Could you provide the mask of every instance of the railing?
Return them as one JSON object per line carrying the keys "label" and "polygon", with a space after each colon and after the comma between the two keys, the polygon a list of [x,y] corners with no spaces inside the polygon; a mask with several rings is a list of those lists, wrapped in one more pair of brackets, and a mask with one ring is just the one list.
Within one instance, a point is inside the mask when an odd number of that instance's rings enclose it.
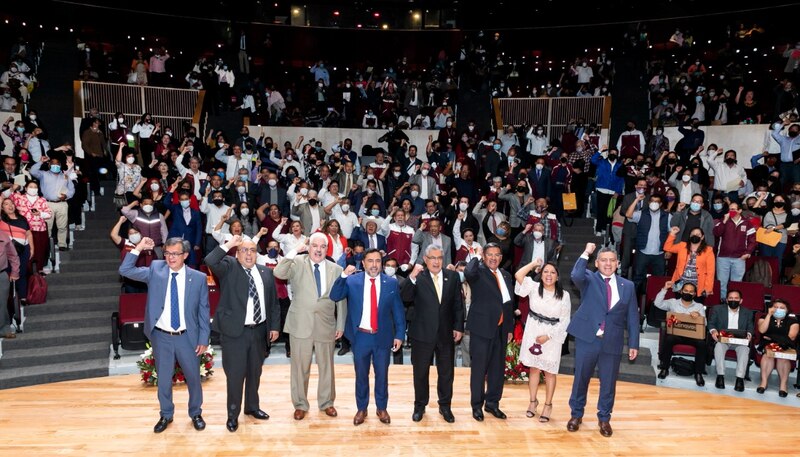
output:
{"label": "railing", "polygon": [[560,137],[571,119],[583,118],[586,125],[594,123],[601,128],[608,128],[610,116],[611,97],[556,97],[552,98],[499,98],[494,100],[495,116],[498,126],[543,125],[549,138]]}
{"label": "railing", "polygon": [[203,103],[204,91],[189,89],[181,89],[83,81],[74,81],[75,98],[74,117],[83,118],[88,114],[90,108],[97,108],[102,119],[108,124],[116,112],[122,112],[128,119],[127,123],[130,127],[144,113],[150,113],[154,122],[159,122],[164,126],[171,126],[178,132],[183,124],[192,124],[196,126],[199,122]]}

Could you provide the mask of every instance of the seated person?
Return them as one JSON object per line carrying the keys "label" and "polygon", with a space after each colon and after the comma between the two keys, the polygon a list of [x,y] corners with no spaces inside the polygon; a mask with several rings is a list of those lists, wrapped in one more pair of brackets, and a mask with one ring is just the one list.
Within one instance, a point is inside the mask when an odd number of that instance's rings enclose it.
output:
{"label": "seated person", "polygon": [[735,390],[739,392],[744,391],[744,380],[748,366],[750,350],[749,345],[730,345],[719,341],[720,331],[737,330],[746,332],[747,340],[751,340],[754,330],[754,314],[752,310],[741,307],[742,296],[739,290],[728,290],[726,304],[715,306],[708,321],[710,335],[715,342],[714,349],[714,354],[717,376],[715,387],[719,389],[724,389],[725,359],[726,354],[729,349],[735,350],[737,358]]}
{"label": "seated person", "polygon": [[765,348],[773,342],[783,349],[795,349],[797,336],[800,329],[800,325],[795,317],[789,316],[788,311],[788,305],[783,299],[774,299],[767,315],[758,320],[758,330],[762,335],[759,343],[756,347],[756,351],[762,354],[760,366],[761,370],[761,382],[757,390],[758,394],[763,394],[767,388],[769,376],[775,367],[778,371],[780,383],[779,396],[785,398],[788,394],[788,378],[791,367],[791,361],[786,359],[777,359],[767,353]]}
{"label": "seated person", "polygon": [[[665,335],[662,345],[659,349],[659,355],[662,368],[658,375],[658,379],[665,379],[669,373],[670,362],[673,354],[673,347],[677,344],[684,344],[693,346],[696,350],[694,367],[696,384],[703,387],[705,383],[702,373],[705,365],[707,344],[705,339],[695,339],[673,335]],[[664,298],[667,291],[673,287],[672,281],[667,281],[661,291],[657,295],[653,304],[658,308],[670,312],[688,314],[695,318],[701,316],[705,317],[705,310],[703,305],[696,302],[697,288],[694,284],[688,282],[683,285],[677,298],[666,300]]]}

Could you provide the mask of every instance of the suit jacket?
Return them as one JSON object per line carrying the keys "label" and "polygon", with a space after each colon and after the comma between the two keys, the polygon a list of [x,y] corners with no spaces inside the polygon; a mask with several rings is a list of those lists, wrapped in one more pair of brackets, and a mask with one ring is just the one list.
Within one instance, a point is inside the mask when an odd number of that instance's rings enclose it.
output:
{"label": "suit jacket", "polygon": [[[360,226],[356,226],[351,234],[351,240],[356,241],[360,241],[365,247],[365,248],[369,249],[369,236],[365,230]],[[376,232],[375,234],[377,243],[377,249],[386,252],[387,248],[386,237]]]}
{"label": "suit jacket", "polygon": [[[708,327],[709,331],[714,330],[720,331],[729,329],[730,327],[728,315],[728,305],[717,305],[712,308],[711,314],[708,320]],[[740,306],[738,310],[738,318],[737,329],[746,331],[751,335],[754,335],[755,320],[754,311]]]}
{"label": "suit jacket", "polygon": [[378,333],[373,335],[358,331],[364,306],[363,295],[367,273],[360,272],[349,276],[336,279],[329,295],[331,299],[337,301],[347,299],[347,309],[344,333],[347,339],[354,344],[374,342],[379,346],[390,348],[394,339],[403,340],[405,336],[406,321],[404,309],[396,279],[381,273],[379,276],[381,284],[378,305]]}
{"label": "suit jacket", "polygon": [[421,173],[410,176],[408,181],[411,185],[416,184],[420,186],[420,191],[422,188],[422,181],[424,180],[427,182],[428,196],[429,199],[433,199],[439,192],[436,180],[430,174],[427,176],[423,176]]}
{"label": "suit jacket", "polygon": [[199,211],[192,209],[190,221],[187,225],[183,216],[183,208],[179,205],[173,205],[171,202],[171,194],[167,194],[170,199],[164,198],[165,205],[170,211],[172,220],[168,234],[168,238],[176,237],[185,239],[191,243],[193,247],[202,245],[202,241],[203,227]]}
{"label": "suit jacket", "polygon": [[[311,233],[311,229],[313,221],[312,218],[312,213],[315,209],[310,206],[306,201],[304,203],[296,205],[292,210],[292,215],[299,217],[303,227],[303,231],[304,235],[309,236]],[[327,219],[327,215],[324,210],[322,205],[318,202],[316,210],[318,212],[320,220],[320,229]]]}
{"label": "suit jacket", "polygon": [[[164,260],[154,260],[149,267],[136,267],[138,256],[129,252],[124,258],[119,268],[120,275],[135,281],[147,283],[148,289],[145,313],[144,332],[149,339],[155,326],[162,314],[165,306],[165,300],[170,278],[170,269]],[[188,338],[195,346],[208,345],[210,336],[210,310],[206,274],[185,266],[186,278],[184,297],[184,316]]]}
{"label": "suit jacket", "polygon": [[551,198],[551,178],[552,168],[545,166],[541,171],[540,179],[537,179],[537,169],[534,167],[529,170],[528,175],[528,179],[534,198]]}
{"label": "suit jacket", "polygon": [[[414,263],[422,264],[423,260],[423,256],[426,249],[432,242],[432,236],[429,232],[425,232],[417,230],[412,239],[412,243],[418,245],[419,249]],[[451,248],[452,242],[450,238],[443,233],[440,233],[441,241],[443,252],[443,265],[451,264],[453,262],[453,258]]]}
{"label": "suit jacket", "polygon": [[465,312],[462,296],[460,279],[458,274],[454,271],[444,269],[439,273],[443,276],[442,299],[440,303],[430,271],[426,269],[417,276],[415,285],[409,278],[405,281],[401,291],[403,302],[414,302],[415,318],[409,322],[408,337],[428,343],[434,343],[438,341],[440,335],[444,334],[451,340],[453,329],[463,333]]}
{"label": "suit jacket", "polygon": [[[239,337],[243,333],[246,316],[246,310],[248,298],[249,278],[238,260],[230,256],[220,247],[212,250],[205,258],[205,263],[219,279],[221,292],[219,303],[213,323],[213,329],[225,336],[234,338]],[[267,327],[272,331],[278,331],[280,327],[280,311],[273,273],[269,268],[259,265],[253,266],[261,276],[263,288],[260,294],[264,301],[261,306]]]}
{"label": "suit jacket", "polygon": [[318,296],[313,271],[313,265],[308,255],[301,255],[291,259],[285,257],[279,262],[273,271],[275,277],[289,281],[294,295],[286,317],[285,325],[283,331],[297,338],[311,338],[317,341],[334,341],[336,331],[344,331],[347,307],[345,300],[333,301],[330,297],[330,292],[335,280],[342,274],[342,267],[328,260],[324,260],[326,275],[325,279],[326,289],[322,291],[322,296]]}
{"label": "suit jacket", "polygon": [[[276,185],[277,199],[277,203],[283,215],[287,215],[289,212],[289,203],[287,197],[286,189]],[[269,185],[265,183],[261,183],[257,191],[257,199],[259,206],[271,201],[271,195],[273,191]]]}
{"label": "suit jacket", "polygon": [[605,281],[599,272],[593,272],[587,268],[588,260],[579,257],[571,273],[571,280],[581,291],[581,305],[572,317],[567,330],[570,335],[589,343],[593,343],[597,338],[597,332],[605,321],[604,335],[602,341],[602,352],[621,355],[624,341],[624,331],[628,329],[628,346],[632,349],[639,349],[639,313],[634,284],[630,281],[617,275],[616,278],[619,300],[611,310],[607,310],[607,301]]}
{"label": "suit jacket", "polygon": [[507,287],[511,300],[502,304],[502,295],[495,276],[484,263],[475,258],[470,261],[464,271],[465,277],[472,293],[472,300],[469,313],[467,317],[466,330],[484,338],[493,338],[497,332],[498,323],[502,314],[503,318],[502,329],[503,336],[513,332],[514,322],[514,288],[511,275],[503,269],[498,269]]}
{"label": "suit jacket", "polygon": [[[531,262],[535,240],[531,232],[527,233],[520,232],[514,239],[514,244],[523,247],[523,253],[519,265],[525,265]],[[556,248],[558,244],[555,241],[548,237],[543,236],[542,240],[544,243],[544,263],[548,262],[555,261]]]}

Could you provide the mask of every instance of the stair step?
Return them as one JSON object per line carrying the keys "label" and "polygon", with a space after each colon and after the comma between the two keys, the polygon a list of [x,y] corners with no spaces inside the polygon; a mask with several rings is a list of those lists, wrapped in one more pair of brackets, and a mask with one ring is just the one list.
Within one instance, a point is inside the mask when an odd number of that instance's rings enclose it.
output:
{"label": "stair step", "polygon": [[89,297],[98,295],[104,295],[107,297],[116,299],[120,292],[121,288],[118,283],[110,284],[96,283],[90,284],[81,284],[78,289],[75,284],[56,284],[48,287],[48,297],[70,298],[71,297]]}
{"label": "stair step", "polygon": [[4,359],[7,352],[9,354],[19,349],[27,349],[79,344],[86,344],[101,341],[110,342],[111,338],[111,332],[110,325],[96,327],[83,327],[63,329],[41,332],[27,332],[20,334],[14,340],[5,340],[4,345]]}
{"label": "stair step", "polygon": [[108,358],[103,359],[91,360],[84,361],[61,363],[49,365],[22,368],[14,370],[0,370],[0,389],[5,389],[38,384],[64,381],[87,378],[108,376]]}
{"label": "stair step", "polygon": [[[86,248],[88,249],[78,248],[63,252],[61,252],[61,259],[63,262],[67,262],[73,259],[80,260],[91,260],[95,259],[100,260],[106,260],[113,257],[115,258],[119,258],[119,250],[117,249],[109,242],[109,246],[106,248]],[[75,243],[80,243],[77,239]]]}
{"label": "stair step", "polygon": [[117,269],[108,269],[101,271],[85,271],[80,268],[70,269],[66,263],[62,267],[61,273],[51,274],[47,276],[47,281],[49,289],[60,285],[66,285],[74,288],[75,286],[84,282],[89,282],[100,285],[119,284],[119,274]]}
{"label": "stair step", "polygon": [[[621,381],[632,382],[641,384],[656,385],[656,374],[654,368],[649,364],[642,363],[637,360],[634,364],[627,361],[621,362],[618,378]],[[561,361],[559,373],[561,374],[574,375],[575,371],[575,359],[564,357]],[[593,377],[598,377],[596,369]]]}
{"label": "stair step", "polygon": [[90,259],[78,260],[62,260],[62,265],[61,267],[63,272],[78,272],[88,273],[117,271],[121,262],[118,257],[113,259],[100,259],[94,260]]}
{"label": "stair step", "polygon": [[109,342],[96,342],[98,343],[76,344],[54,347],[50,347],[23,349],[17,349],[4,355],[0,362],[0,369],[4,369],[50,365],[68,362],[75,362],[96,359],[107,358],[109,354]]}
{"label": "stair step", "polygon": [[46,314],[30,316],[26,311],[25,331],[29,333],[56,330],[67,327],[99,327],[103,325],[110,325],[110,318],[113,311],[105,309],[94,311],[86,311],[76,308],[74,312],[69,312]]}
{"label": "stair step", "polygon": [[66,313],[116,310],[118,305],[118,292],[117,295],[99,295],[84,297],[67,297],[50,295],[48,302],[40,305],[29,305],[25,307],[25,313],[28,318],[37,316],[61,315]]}

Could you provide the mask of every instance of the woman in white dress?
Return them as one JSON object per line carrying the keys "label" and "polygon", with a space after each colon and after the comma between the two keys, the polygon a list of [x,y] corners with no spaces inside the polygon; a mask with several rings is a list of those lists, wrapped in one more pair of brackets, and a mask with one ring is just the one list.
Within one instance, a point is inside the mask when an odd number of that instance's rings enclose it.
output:
{"label": "woman in white dress", "polygon": [[[532,262],[519,268],[515,275],[515,293],[519,296],[528,296],[530,309],[525,326],[522,340],[519,361],[530,369],[529,377],[530,403],[526,416],[530,418],[534,417],[539,403],[537,397],[540,380],[540,372],[544,372],[546,388],[546,398],[539,422],[548,422],[552,411],[552,402],[556,385],[556,376],[559,370],[562,346],[567,336],[567,327],[569,323],[571,311],[570,294],[563,290],[558,280],[559,274],[555,264],[547,263],[542,266],[542,259],[536,259]],[[533,270],[540,276],[541,282],[536,282],[527,275]]]}

